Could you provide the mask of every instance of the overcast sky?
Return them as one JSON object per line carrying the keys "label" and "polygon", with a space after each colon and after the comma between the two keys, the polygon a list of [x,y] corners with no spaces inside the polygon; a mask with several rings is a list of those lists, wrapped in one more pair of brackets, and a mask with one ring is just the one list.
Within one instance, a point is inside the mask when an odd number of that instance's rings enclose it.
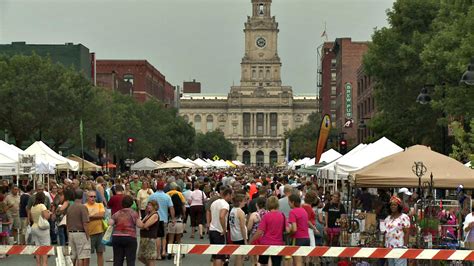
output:
{"label": "overcast sky", "polygon": [[[146,59],[165,75],[167,80],[174,85],[181,85],[183,81],[195,79],[201,82],[203,93],[227,94],[232,84],[238,85],[240,81],[240,63],[244,49],[243,25],[247,16],[251,14],[251,0],[74,0],[0,0],[0,43],[10,43],[16,40],[42,44],[74,42],[81,43],[97,54],[97,59]],[[284,85],[292,86],[295,94],[312,94],[316,92],[317,47],[324,41],[320,36],[326,21],[328,37],[330,41],[338,37],[350,37],[356,41],[366,41],[370,39],[374,29],[386,26],[386,10],[392,7],[393,0],[273,0],[272,12],[279,24],[279,54],[283,64],[282,73],[282,81]]]}

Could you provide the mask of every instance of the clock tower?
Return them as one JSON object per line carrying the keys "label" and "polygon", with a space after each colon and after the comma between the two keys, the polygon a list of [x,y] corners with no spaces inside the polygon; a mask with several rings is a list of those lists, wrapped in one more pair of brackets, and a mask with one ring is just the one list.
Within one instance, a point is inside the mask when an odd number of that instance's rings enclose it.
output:
{"label": "clock tower", "polygon": [[244,31],[245,35],[245,53],[241,63],[241,87],[277,87],[281,86],[281,74],[280,76],[281,62],[277,50],[278,24],[273,16],[271,16],[271,0],[251,0],[252,6],[252,16],[248,16],[245,25]]}

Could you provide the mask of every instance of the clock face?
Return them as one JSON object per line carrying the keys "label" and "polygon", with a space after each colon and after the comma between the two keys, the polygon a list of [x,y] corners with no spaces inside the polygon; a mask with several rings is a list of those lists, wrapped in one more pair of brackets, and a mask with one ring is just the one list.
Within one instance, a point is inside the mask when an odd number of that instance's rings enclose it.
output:
{"label": "clock face", "polygon": [[260,48],[264,48],[266,46],[266,42],[265,38],[261,37],[258,37],[256,41],[256,45]]}

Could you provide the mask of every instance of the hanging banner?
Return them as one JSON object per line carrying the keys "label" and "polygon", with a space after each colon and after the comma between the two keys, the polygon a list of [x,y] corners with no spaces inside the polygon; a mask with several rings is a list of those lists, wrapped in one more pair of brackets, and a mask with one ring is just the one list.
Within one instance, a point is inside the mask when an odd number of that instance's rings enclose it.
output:
{"label": "hanging banner", "polygon": [[317,142],[315,160],[315,164],[319,163],[319,161],[326,145],[331,127],[331,121],[330,116],[326,114],[323,118],[321,123],[318,140]]}
{"label": "hanging banner", "polygon": [[349,119],[353,118],[352,117],[352,87],[351,83],[347,82],[345,85],[345,97],[346,95],[345,108],[346,118]]}
{"label": "hanging banner", "polygon": [[35,155],[19,154],[19,162],[18,166],[19,168],[19,172],[22,174],[30,174],[35,172]]}

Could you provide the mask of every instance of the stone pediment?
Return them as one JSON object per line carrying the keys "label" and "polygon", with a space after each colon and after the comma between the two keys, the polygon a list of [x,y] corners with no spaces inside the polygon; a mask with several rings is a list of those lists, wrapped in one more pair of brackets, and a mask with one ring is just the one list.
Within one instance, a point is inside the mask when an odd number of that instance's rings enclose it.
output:
{"label": "stone pediment", "polygon": [[252,96],[256,98],[265,98],[270,96],[266,89],[262,87],[257,87],[255,91],[253,92]]}

